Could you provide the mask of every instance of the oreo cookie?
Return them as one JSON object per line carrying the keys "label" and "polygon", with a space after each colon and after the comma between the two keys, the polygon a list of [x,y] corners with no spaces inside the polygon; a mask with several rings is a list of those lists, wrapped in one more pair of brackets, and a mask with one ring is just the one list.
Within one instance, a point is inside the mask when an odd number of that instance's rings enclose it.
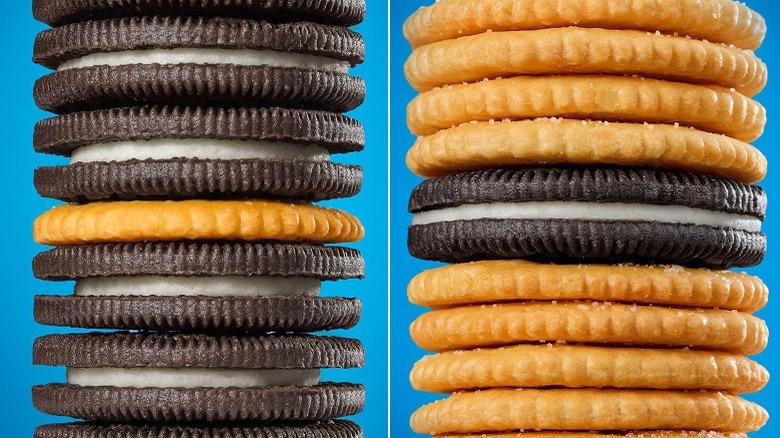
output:
{"label": "oreo cookie", "polygon": [[155,15],[223,16],[275,21],[309,21],[344,26],[352,26],[361,23],[365,17],[366,7],[364,0],[286,0],[282,2],[275,0],[191,0],[185,1],[173,0],[33,0],[32,7],[34,17],[38,20],[53,26],[58,26],[80,21],[126,16]]}
{"label": "oreo cookie", "polygon": [[759,264],[766,252],[766,236],[760,231],[766,210],[766,196],[761,188],[708,176],[687,173],[617,168],[532,168],[469,172],[426,181],[413,191],[409,207],[414,216],[408,239],[410,253],[419,258],[452,262],[462,262],[486,259],[524,258],[563,263],[599,262],[616,263],[662,263],[719,268]]}
{"label": "oreo cookie", "polygon": [[45,280],[77,280],[72,296],[39,296],[35,298],[34,315],[39,323],[60,326],[171,331],[214,330],[264,332],[302,332],[350,328],[358,323],[362,303],[356,299],[318,297],[321,281],[363,277],[364,262],[358,250],[314,245],[175,243],[139,243],[134,244],[108,244],[59,247],[37,255],[33,264],[34,275]]}
{"label": "oreo cookie", "polygon": [[337,420],[310,424],[297,425],[293,424],[264,425],[254,424],[213,424],[197,426],[144,426],[124,424],[101,424],[87,423],[57,424],[42,426],[36,429],[34,438],[158,438],[162,437],[171,438],[363,438],[363,433],[359,426],[352,422],[344,420]]}
{"label": "oreo cookie", "polygon": [[35,341],[33,363],[45,365],[63,365],[68,367],[68,383],[33,387],[33,403],[41,412],[97,421],[197,422],[228,421],[320,421],[361,412],[364,402],[364,391],[361,385],[319,382],[319,368],[345,368],[362,366],[364,353],[359,341],[340,338],[300,336],[208,335],[115,333],[54,336],[45,336]]}
{"label": "oreo cookie", "polygon": [[41,32],[36,39],[33,58],[38,63],[57,71],[39,79],[34,86],[35,102],[43,109],[58,113],[122,106],[154,104],[237,106],[278,106],[327,110],[341,112],[353,109],[363,102],[366,87],[361,79],[347,75],[348,68],[363,61],[365,49],[361,36],[347,29],[307,22],[278,24],[230,18],[171,17],[145,16],[70,24]]}
{"label": "oreo cookie", "polygon": [[248,197],[318,200],[356,195],[362,184],[361,167],[335,164],[330,161],[330,154],[362,150],[366,138],[361,123],[344,116],[325,112],[274,108],[234,108],[141,107],[79,112],[43,120],[37,124],[34,134],[34,147],[39,152],[71,156],[71,165],[38,168],[35,174],[35,186],[41,195],[71,202],[129,199],[239,198]]}

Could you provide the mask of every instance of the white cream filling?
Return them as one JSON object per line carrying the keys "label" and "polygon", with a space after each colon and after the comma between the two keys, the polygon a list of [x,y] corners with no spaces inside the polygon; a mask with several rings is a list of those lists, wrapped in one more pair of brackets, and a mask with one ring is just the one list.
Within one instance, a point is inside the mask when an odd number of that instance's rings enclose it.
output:
{"label": "white cream filling", "polygon": [[202,296],[225,297],[290,296],[317,296],[321,288],[321,280],[315,278],[262,276],[254,277],[227,276],[223,277],[187,277],[165,276],[133,276],[131,277],[121,277],[89,278],[77,280],[74,292],[76,296]]}
{"label": "white cream filling", "polygon": [[205,48],[181,48],[161,49],[148,49],[95,53],[65,61],[58,66],[58,71],[76,68],[84,68],[100,65],[117,66],[133,64],[197,64],[201,65],[214,64],[231,64],[245,66],[253,66],[264,65],[276,67],[296,67],[344,73],[348,71],[351,66],[349,62],[323,56],[302,53],[267,50],[237,49]]}
{"label": "white cream filling", "polygon": [[67,382],[72,385],[87,386],[102,386],[140,388],[196,388],[200,387],[217,388],[237,387],[241,388],[277,386],[309,386],[318,385],[320,378],[320,369],[294,369],[288,370],[274,369],[268,370],[258,369],[178,368],[67,368]]}
{"label": "white cream filling", "polygon": [[328,161],[330,157],[329,151],[323,146],[259,140],[222,140],[197,138],[179,139],[165,138],[149,140],[108,142],[86,145],[75,149],[71,155],[71,163],[86,162],[126,161],[133,159],[155,159],[190,158],[231,160],[242,159],[303,159],[313,161]]}
{"label": "white cream filling", "polygon": [[762,221],[752,216],[699,209],[676,205],[661,205],[564,201],[544,201],[536,202],[465,204],[460,206],[420,212],[413,215],[412,225],[424,225],[434,223],[467,220],[490,219],[515,219],[536,220],[549,219],[602,221],[606,220],[627,221],[646,221],[677,224],[691,224],[718,227],[726,227],[751,232],[761,232]]}

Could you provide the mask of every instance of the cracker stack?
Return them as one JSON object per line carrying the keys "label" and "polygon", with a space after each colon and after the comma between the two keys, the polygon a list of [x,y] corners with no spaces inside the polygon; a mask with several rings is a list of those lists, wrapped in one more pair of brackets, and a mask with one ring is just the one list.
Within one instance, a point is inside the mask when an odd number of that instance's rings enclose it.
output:
{"label": "cracker stack", "polygon": [[765,109],[752,98],[766,85],[766,67],[753,53],[765,37],[765,21],[743,4],[729,0],[441,0],[412,14],[403,29],[414,50],[405,67],[408,80],[420,93],[408,106],[408,125],[419,138],[406,157],[410,169],[428,179],[413,192],[409,206],[414,216],[409,232],[409,250],[416,257],[454,264],[420,273],[408,286],[409,301],[432,309],[412,323],[411,336],[420,347],[437,353],[418,361],[411,374],[412,385],[419,390],[452,394],[420,409],[410,419],[415,432],[439,436],[528,437],[640,436],[645,437],[738,437],[765,425],[768,412],[738,395],[763,389],[769,377],[765,368],[746,357],[764,350],[768,336],[766,324],[751,314],[765,306],[769,292],[760,279],[726,269],[760,264],[767,248],[761,229],[768,201],[758,182],[766,175],[766,158],[749,143],[763,134]]}
{"label": "cracker stack", "polygon": [[362,124],[340,114],[361,104],[366,90],[361,79],[348,75],[349,68],[363,61],[365,49],[362,37],[347,28],[363,20],[366,6],[362,0],[288,1],[34,0],[35,17],[53,26],[36,37],[34,61],[56,70],[36,81],[34,96],[39,107],[59,114],[35,126],[35,150],[70,157],[68,165],[39,168],[34,179],[40,195],[69,202],[43,214],[34,222],[35,241],[55,247],[34,259],[34,275],[45,280],[76,280],[73,295],[35,297],[35,318],[41,324],[113,331],[45,336],[34,342],[34,363],[67,367],[67,383],[33,387],[33,402],[39,410],[88,422],[40,426],[34,436],[41,438],[293,438],[362,438],[362,428],[342,418],[362,411],[365,398],[362,384],[320,382],[320,369],[361,367],[365,358],[360,341],[306,333],[354,327],[360,316],[360,300],[317,296],[323,281],[363,277],[364,261],[358,250],[328,245],[355,242],[363,236],[363,227],[354,216],[310,202],[356,195],[362,183],[362,168],[332,163],[329,154],[357,151],[365,146]]}

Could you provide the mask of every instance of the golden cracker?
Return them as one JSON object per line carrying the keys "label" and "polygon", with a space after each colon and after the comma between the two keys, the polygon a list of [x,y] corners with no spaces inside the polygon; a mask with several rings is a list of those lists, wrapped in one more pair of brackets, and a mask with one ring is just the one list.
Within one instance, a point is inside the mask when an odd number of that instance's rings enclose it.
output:
{"label": "golden cracker", "polygon": [[87,243],[190,240],[232,240],[249,241],[266,240],[300,242],[355,242],[364,236],[363,227],[357,218],[339,210],[309,205],[257,200],[241,201],[144,201],[93,203],[82,205],[66,205],[55,207],[34,221],[34,238],[37,243],[48,245],[66,245]]}
{"label": "golden cracker", "polygon": [[403,27],[404,34],[413,47],[449,39],[491,31],[529,30],[546,28],[576,26],[592,28],[631,29],[654,32],[675,33],[700,39],[735,45],[745,49],[755,49],[760,46],[766,33],[766,23],[762,17],[742,3],[729,0],[620,0],[556,0],[534,1],[500,0],[439,0],[434,5],[421,8],[407,19]]}
{"label": "golden cracker", "polygon": [[639,431],[620,433],[572,432],[530,432],[487,433],[471,434],[460,434],[454,435],[444,434],[436,435],[436,438],[747,438],[747,435],[743,433],[736,433],[705,431]]}
{"label": "golden cracker", "polygon": [[531,77],[519,76],[514,78],[487,80],[476,83],[450,86],[421,93],[408,105],[407,122],[412,132],[417,135],[429,135],[465,123],[508,119],[512,120],[551,117],[647,123],[677,123],[709,132],[724,134],[742,141],[753,141],[762,134],[766,120],[766,110],[757,102],[735,91],[715,86],[705,86],[631,77],[601,76],[553,76]]}
{"label": "golden cracker", "polygon": [[492,32],[443,41],[420,47],[413,52],[405,64],[405,73],[410,84],[418,91],[426,91],[438,86],[520,75],[589,74],[638,75],[646,77],[699,84],[719,85],[752,97],[764,88],[767,78],[767,66],[750,51],[713,43],[640,31],[596,29],[570,27],[528,31]]}
{"label": "golden cracker", "polygon": [[519,345],[503,348],[447,352],[425,357],[415,364],[410,379],[414,389],[432,392],[451,392],[463,390],[509,387],[528,388],[558,387],[575,388],[674,389],[683,390],[711,390],[738,393],[757,392],[765,386],[769,378],[767,370],[757,363],[744,357],[715,352],[687,350],[622,348],[558,345]]}
{"label": "golden cracker", "polygon": [[708,309],[680,309],[595,302],[567,303],[530,303],[482,305],[436,310],[423,314],[414,321],[410,328],[412,339],[422,348],[435,351],[501,346],[527,342],[559,342],[597,344],[615,344],[635,346],[689,347],[718,350],[739,354],[757,354],[767,346],[768,330],[764,321],[751,315],[732,311]]}
{"label": "golden cracker", "polygon": [[483,391],[460,393],[418,409],[411,417],[411,426],[416,432],[434,434],[496,432],[523,430],[549,430],[598,431],[663,429],[682,430],[706,430],[726,432],[745,432],[757,430],[767,422],[768,414],[760,406],[732,395],[716,392],[699,392],[640,390],[564,389],[492,389]]}
{"label": "golden cracker", "polygon": [[446,266],[425,271],[413,278],[408,287],[408,296],[411,303],[434,308],[462,305],[514,301],[588,300],[667,305],[672,306],[720,308],[751,313],[764,307],[768,299],[768,288],[759,278],[742,273],[667,266],[554,265],[535,263],[519,260],[484,261]]}
{"label": "golden cracker", "polygon": [[597,165],[602,164],[693,171],[749,183],[757,183],[767,175],[767,160],[759,150],[749,144],[726,136],[672,125],[651,124],[609,123],[563,119],[542,119],[510,122],[466,124],[423,137],[419,137],[407,155],[406,163],[413,172],[424,177],[437,177],[452,173],[489,168],[552,164]]}

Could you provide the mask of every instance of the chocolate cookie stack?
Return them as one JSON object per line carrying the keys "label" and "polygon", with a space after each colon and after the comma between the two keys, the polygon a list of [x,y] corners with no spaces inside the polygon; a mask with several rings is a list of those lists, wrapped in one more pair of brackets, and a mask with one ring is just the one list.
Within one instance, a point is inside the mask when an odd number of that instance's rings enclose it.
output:
{"label": "chocolate cookie stack", "polygon": [[767,30],[763,19],[743,4],[729,0],[592,1],[442,0],[413,14],[403,29],[414,50],[406,65],[407,80],[421,93],[409,104],[407,122],[418,139],[406,157],[409,168],[428,179],[415,189],[408,208],[414,214],[407,241],[412,256],[454,264],[420,273],[408,287],[410,302],[431,308],[411,325],[411,336],[421,348],[438,352],[416,363],[410,379],[418,390],[453,394],[418,410],[410,419],[414,431],[439,436],[476,437],[557,436],[739,437],[766,424],[767,411],[738,395],[762,389],[770,376],[762,366],[747,358],[767,347],[767,324],[751,314],[767,304],[767,287],[757,278],[723,269],[760,264],[766,251],[766,237],[761,231],[768,199],[756,184],[766,175],[766,158],[748,143],[760,137],[766,120],[764,108],[752,98],[766,84],[767,68],[754,54]]}
{"label": "chocolate cookie stack", "polygon": [[306,334],[311,332],[354,327],[361,314],[359,299],[318,297],[322,281],[362,278],[365,264],[359,251],[327,244],[353,242],[364,236],[361,222],[347,213],[310,204],[314,201],[353,196],[361,189],[362,168],[330,162],[331,154],[358,151],[365,145],[361,123],[340,114],[361,105],[365,94],[364,82],[347,72],[364,59],[364,40],[348,28],[362,21],[366,7],[362,0],[283,1],[34,0],[34,17],[54,27],[37,35],[33,60],[56,71],[36,81],[34,96],[39,107],[59,114],[35,126],[35,151],[71,157],[68,165],[38,168],[34,181],[40,195],[69,202],[42,215],[33,226],[36,242],[56,247],[35,257],[34,274],[42,280],[76,280],[73,296],[36,296],[35,319],[42,324],[114,331],[46,336],[34,342],[34,363],[67,367],[67,382],[33,387],[33,403],[42,412],[76,418],[87,422],[41,426],[34,434],[39,438],[233,437],[238,438],[362,438],[362,428],[342,418],[362,411],[365,397],[362,384],[320,382],[320,369],[361,367],[365,358],[359,340]]}

